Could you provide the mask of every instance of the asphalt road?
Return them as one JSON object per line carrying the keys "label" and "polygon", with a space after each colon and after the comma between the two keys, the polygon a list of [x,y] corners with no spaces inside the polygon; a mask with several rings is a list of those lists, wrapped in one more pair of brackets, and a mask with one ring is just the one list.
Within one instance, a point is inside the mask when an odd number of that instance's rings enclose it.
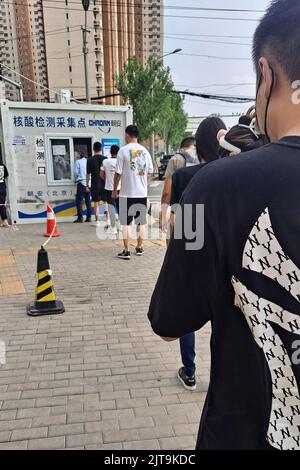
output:
{"label": "asphalt road", "polygon": [[161,197],[164,183],[164,181],[160,181],[157,179],[152,181],[151,182],[149,185],[149,189],[148,194],[149,198],[152,203],[156,202],[160,202]]}

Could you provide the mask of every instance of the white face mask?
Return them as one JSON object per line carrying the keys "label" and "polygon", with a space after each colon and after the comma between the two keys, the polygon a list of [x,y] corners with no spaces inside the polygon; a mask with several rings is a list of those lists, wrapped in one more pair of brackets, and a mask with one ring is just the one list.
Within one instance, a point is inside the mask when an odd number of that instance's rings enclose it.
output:
{"label": "white face mask", "polygon": [[195,148],[191,148],[188,152],[191,156],[193,159],[197,159],[198,158],[197,153]]}

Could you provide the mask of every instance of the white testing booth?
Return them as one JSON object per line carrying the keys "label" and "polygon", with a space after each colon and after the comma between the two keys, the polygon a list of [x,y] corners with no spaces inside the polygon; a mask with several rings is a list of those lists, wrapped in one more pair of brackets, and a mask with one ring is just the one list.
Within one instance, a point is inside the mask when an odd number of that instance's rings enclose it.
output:
{"label": "white testing booth", "polygon": [[75,201],[76,187],[74,180],[74,164],[77,158],[82,154],[92,155],[93,142],[100,141],[103,147],[102,153],[109,156],[110,147],[115,144],[120,146],[124,144],[126,126],[132,123],[132,109],[127,106],[104,106],[80,104],[25,103],[5,101],[0,101],[0,158],[6,165],[9,173],[8,186],[8,199],[10,216],[13,224],[40,222],[44,221],[46,214],[46,206],[48,202],[52,203],[58,221],[72,221],[76,215]]}

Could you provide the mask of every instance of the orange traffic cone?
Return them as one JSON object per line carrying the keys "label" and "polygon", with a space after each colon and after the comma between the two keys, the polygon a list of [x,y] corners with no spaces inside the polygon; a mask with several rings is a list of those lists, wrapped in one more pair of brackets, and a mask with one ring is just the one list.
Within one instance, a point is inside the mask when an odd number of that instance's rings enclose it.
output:
{"label": "orange traffic cone", "polygon": [[50,203],[48,203],[47,208],[47,233],[44,234],[45,237],[51,237],[49,236],[55,237],[59,237],[60,235],[59,231],[57,229],[56,221],[54,212]]}

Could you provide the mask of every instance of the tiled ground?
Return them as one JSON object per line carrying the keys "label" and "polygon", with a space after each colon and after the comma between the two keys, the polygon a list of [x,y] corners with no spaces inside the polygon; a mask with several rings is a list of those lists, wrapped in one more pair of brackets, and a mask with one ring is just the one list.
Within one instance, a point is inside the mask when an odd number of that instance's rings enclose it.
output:
{"label": "tiled ground", "polygon": [[9,295],[25,293],[25,289],[17,268],[14,256],[11,250],[1,250],[0,253],[0,296],[9,296]]}
{"label": "tiled ground", "polygon": [[186,391],[177,383],[176,370],[180,364],[177,342],[168,345],[153,334],[147,320],[147,310],[150,297],[165,251],[159,242],[149,242],[145,256],[124,262],[114,258],[120,247],[117,241],[98,242],[93,227],[82,225],[60,224],[61,237],[50,242],[49,254],[57,295],[65,303],[66,313],[58,316],[31,318],[26,315],[26,305],[34,299],[36,253],[43,240],[44,227],[39,225],[21,226],[17,231],[0,229],[0,340],[6,343],[6,365],[0,365],[0,449],[59,449],[63,448],[98,449],[193,449],[201,410],[207,387],[209,373],[208,328],[197,334],[198,370],[198,391],[193,393]]}

